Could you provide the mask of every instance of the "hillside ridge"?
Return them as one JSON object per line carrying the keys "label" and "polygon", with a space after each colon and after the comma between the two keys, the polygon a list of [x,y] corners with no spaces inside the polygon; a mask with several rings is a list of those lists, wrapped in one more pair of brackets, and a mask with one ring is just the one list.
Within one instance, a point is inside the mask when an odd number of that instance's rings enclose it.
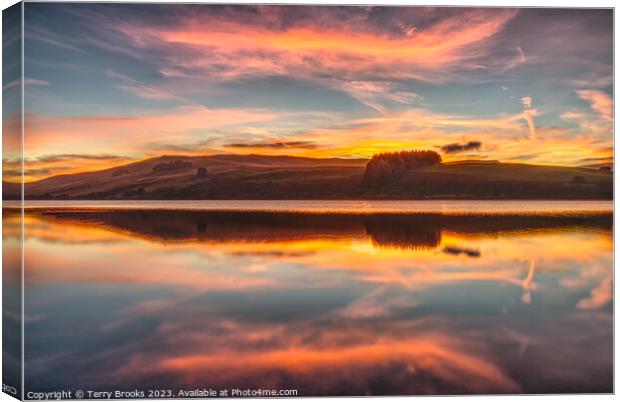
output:
{"label": "hillside ridge", "polygon": [[[217,154],[205,156],[165,155],[95,171],[58,175],[25,184],[26,198],[35,199],[345,199],[414,199],[437,198],[549,198],[572,199],[611,198],[613,174],[608,171],[578,167],[570,167],[489,161],[456,161],[415,168],[389,180],[370,183],[363,179],[368,159],[319,158],[287,156]],[[3,191],[5,199],[16,197],[14,184],[6,183]]]}

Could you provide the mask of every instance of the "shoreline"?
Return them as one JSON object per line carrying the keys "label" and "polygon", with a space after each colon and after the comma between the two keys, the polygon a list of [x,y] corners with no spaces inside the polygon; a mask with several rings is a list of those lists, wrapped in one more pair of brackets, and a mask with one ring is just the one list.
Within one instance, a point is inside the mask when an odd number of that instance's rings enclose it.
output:
{"label": "shoreline", "polygon": [[187,212],[220,214],[293,214],[316,215],[391,215],[396,216],[419,215],[462,216],[553,216],[564,217],[613,215],[614,209],[612,200],[570,200],[536,201],[512,200],[508,201],[472,200],[445,200],[425,201],[419,200],[405,201],[345,200],[326,202],[322,200],[307,200],[302,202],[294,200],[275,200],[271,201],[253,200],[203,201],[81,201],[27,201],[24,205],[15,201],[3,201],[3,210],[28,212],[37,211],[69,212],[74,211],[108,211],[123,212],[150,211]]}

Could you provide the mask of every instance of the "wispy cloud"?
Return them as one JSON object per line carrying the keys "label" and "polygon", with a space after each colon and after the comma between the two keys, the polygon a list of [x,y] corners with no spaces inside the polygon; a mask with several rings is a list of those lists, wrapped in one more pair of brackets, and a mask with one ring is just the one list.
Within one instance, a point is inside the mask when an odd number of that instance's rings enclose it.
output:
{"label": "wispy cloud", "polygon": [[536,139],[536,126],[534,121],[534,117],[538,114],[537,110],[532,108],[533,100],[529,95],[525,97],[521,98],[521,102],[524,108],[523,113],[523,117],[526,121],[528,126],[530,137],[532,139]]}
{"label": "wispy cloud", "polygon": [[[32,78],[25,78],[23,81],[24,85],[42,85],[46,86],[51,84],[50,83],[46,81]],[[2,89],[5,90],[17,87],[21,85],[22,81],[21,79],[17,79],[3,85]]]}
{"label": "wispy cloud", "polygon": [[148,84],[144,83],[112,70],[107,70],[106,74],[111,77],[118,79],[121,83],[118,88],[122,89],[142,98],[154,100],[169,100],[178,101],[182,103],[192,105],[203,106],[187,98],[175,94],[156,85]]}
{"label": "wispy cloud", "polygon": [[[51,116],[31,114],[27,115],[25,128],[28,133],[25,143],[30,155],[41,163],[60,159],[69,160],[69,156],[73,155],[72,164],[76,171],[102,168],[110,164],[110,160],[84,155],[83,150],[96,149],[103,155],[127,155],[131,157],[140,157],[155,156],[153,149],[149,149],[146,145],[155,141],[163,143],[177,144],[195,140],[197,136],[207,139],[212,136],[211,132],[225,127],[248,123],[268,122],[276,119],[278,115],[273,112],[261,110],[233,109],[213,109],[195,106],[182,106],[164,113],[108,116]],[[25,180],[41,178],[33,175]],[[49,170],[55,170],[52,165]]]}
{"label": "wispy cloud", "polygon": [[[463,72],[490,68],[482,60],[491,54],[495,36],[520,12],[516,9],[462,9],[457,12],[446,12],[440,9],[425,9],[423,14],[410,9],[387,21],[375,20],[372,10],[357,8],[338,9],[333,7],[246,7],[223,8],[211,13],[179,13],[166,24],[147,23],[148,19],[123,19],[116,16],[87,12],[78,13],[81,20],[87,21],[90,34],[63,39],[53,32],[48,35],[34,35],[35,40],[53,37],[57,41],[73,46],[95,47],[149,63],[164,77],[203,80],[203,84],[242,79],[250,77],[281,76],[297,77],[359,94],[359,82],[377,82],[385,87],[393,86],[379,98],[408,103],[415,96],[409,91],[396,89],[394,80],[411,79],[433,82],[464,79]],[[496,54],[494,63],[514,63]],[[139,92],[148,96],[149,90]],[[128,90],[137,90],[133,84]]]}
{"label": "wispy cloud", "polygon": [[415,102],[423,99],[421,96],[411,91],[402,90],[395,84],[391,82],[377,80],[373,81],[368,80],[364,81],[337,81],[333,84],[336,88],[340,88],[362,103],[382,113],[386,112],[386,107],[385,102],[394,102],[403,105],[409,105]]}
{"label": "wispy cloud", "polygon": [[99,160],[110,161],[128,159],[124,156],[105,154],[101,155],[93,154],[60,154],[58,155],[46,155],[34,158],[25,159],[24,161],[27,163],[40,162],[60,162],[79,159],[86,160]]}
{"label": "wispy cloud", "polygon": [[611,97],[606,93],[602,91],[596,90],[579,90],[575,93],[582,99],[588,102],[593,110],[599,114],[605,119],[609,121],[613,120],[612,112],[613,106],[613,101]]}
{"label": "wispy cloud", "polygon": [[597,309],[602,307],[606,305],[611,302],[612,298],[612,277],[605,277],[602,281],[599,286],[591,290],[590,295],[588,298],[581,299],[577,304],[578,309],[586,310]]}
{"label": "wispy cloud", "polygon": [[528,109],[532,107],[532,102],[533,102],[531,97],[527,96],[521,99],[522,104],[525,108],[529,108]]}
{"label": "wispy cloud", "polygon": [[274,140],[270,142],[254,143],[234,143],[224,144],[223,147],[236,148],[254,148],[258,149],[263,148],[274,148],[278,149],[289,148],[296,148],[313,149],[317,147],[317,144],[309,141],[294,141]]}
{"label": "wispy cloud", "polygon": [[596,90],[577,90],[576,93],[578,97],[588,103],[588,107],[573,107],[560,114],[560,118],[566,121],[577,124],[580,130],[585,133],[596,136],[602,139],[611,139],[613,130],[613,101],[609,95],[604,92]]}

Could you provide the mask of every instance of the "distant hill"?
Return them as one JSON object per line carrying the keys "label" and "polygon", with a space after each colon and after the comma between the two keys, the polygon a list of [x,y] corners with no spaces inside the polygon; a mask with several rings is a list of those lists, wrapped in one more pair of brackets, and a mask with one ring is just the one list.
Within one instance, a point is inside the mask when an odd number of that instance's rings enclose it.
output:
{"label": "distant hill", "polygon": [[21,196],[21,185],[20,183],[16,183],[3,181],[3,184],[2,189],[3,199],[8,200],[12,200],[19,199]]}
{"label": "distant hill", "polygon": [[[612,172],[597,169],[472,161],[454,162],[413,169],[390,181],[368,184],[363,179],[367,159],[320,159],[283,156],[237,155],[188,156],[168,155],[98,171],[56,176],[25,184],[26,199],[344,199],[473,198],[534,198],[565,199],[612,198]],[[15,185],[4,182],[4,199],[14,198]]]}

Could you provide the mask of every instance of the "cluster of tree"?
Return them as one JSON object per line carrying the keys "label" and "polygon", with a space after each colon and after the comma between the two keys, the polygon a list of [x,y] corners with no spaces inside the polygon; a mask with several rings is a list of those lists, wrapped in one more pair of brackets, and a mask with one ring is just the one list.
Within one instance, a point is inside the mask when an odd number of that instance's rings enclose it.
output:
{"label": "cluster of tree", "polygon": [[120,170],[115,170],[112,175],[113,177],[117,177],[123,175],[125,175],[131,173],[129,169],[118,169]]}
{"label": "cluster of tree", "polygon": [[197,169],[196,176],[196,177],[200,179],[208,177],[207,176],[207,168],[205,167],[200,167]]}
{"label": "cluster of tree", "polygon": [[441,163],[441,157],[437,152],[428,150],[414,150],[410,151],[404,151],[375,154],[367,164],[364,175],[364,181],[368,183],[373,183],[375,184],[388,182],[402,175],[409,170],[424,166],[434,165]]}
{"label": "cluster of tree", "polygon": [[207,178],[207,168],[205,167],[198,167],[196,171],[196,175],[191,179],[194,181],[201,181]]}
{"label": "cluster of tree", "polygon": [[152,170],[155,172],[164,172],[180,170],[189,168],[193,167],[192,163],[186,161],[180,160],[176,160],[168,163],[160,163],[154,166]]}
{"label": "cluster of tree", "polygon": [[365,186],[362,198],[409,199],[440,198],[505,199],[581,199],[611,198],[613,194],[613,184],[611,180],[583,181],[579,179],[562,182],[529,181],[527,177],[523,180],[502,180],[489,178],[482,176],[473,176],[449,174],[439,174],[432,172],[417,172],[416,174],[406,175],[398,179],[383,183],[379,186]]}

